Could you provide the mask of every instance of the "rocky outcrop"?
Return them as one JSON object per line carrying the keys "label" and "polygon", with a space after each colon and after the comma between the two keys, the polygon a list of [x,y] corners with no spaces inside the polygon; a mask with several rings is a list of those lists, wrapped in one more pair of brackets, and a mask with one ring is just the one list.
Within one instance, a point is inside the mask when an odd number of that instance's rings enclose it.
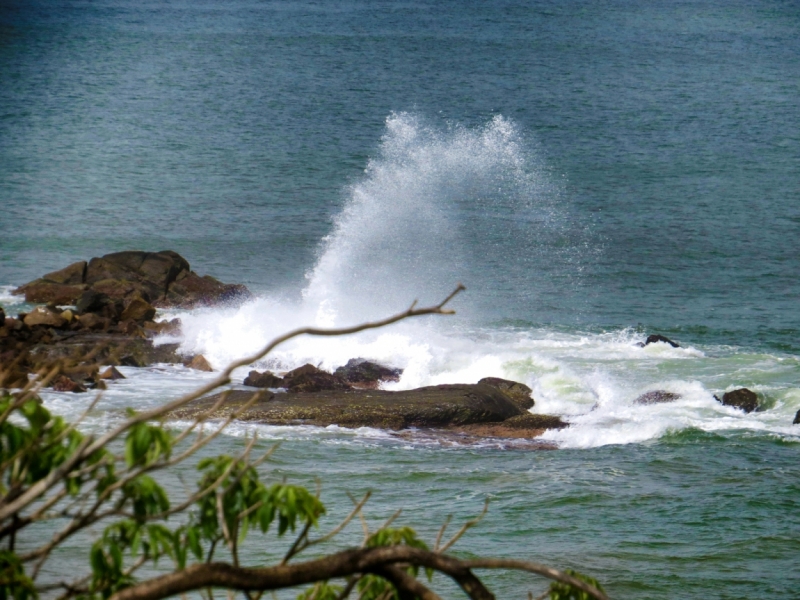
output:
{"label": "rocky outcrop", "polygon": [[747,413],[757,410],[759,405],[758,396],[753,392],[746,388],[741,388],[725,393],[721,399],[714,397],[724,405],[740,409]]}
{"label": "rocky outcrop", "polygon": [[[129,251],[119,252],[75,263],[61,270],[47,274],[14,290],[13,294],[24,295],[27,302],[67,305],[79,304],[78,312],[97,311],[91,303],[94,296],[84,296],[87,291],[101,294],[112,301],[124,301],[127,307],[137,297],[155,307],[176,307],[189,308],[200,305],[211,305],[247,299],[251,294],[243,285],[225,284],[209,276],[200,276],[191,270],[188,261],[174,251],[159,252]],[[146,316],[148,309],[144,313],[138,312],[128,317],[135,320],[150,320],[153,316]],[[139,311],[141,305],[140,301],[134,308]]]}
{"label": "rocky outcrop", "polygon": [[800,424],[800,410],[798,410],[794,418],[793,423],[794,424]]}
{"label": "rocky outcrop", "polygon": [[634,404],[643,405],[648,405],[673,402],[681,398],[681,395],[676,393],[670,392],[663,390],[655,390],[653,391],[647,392],[641,395],[634,400]]}
{"label": "rocky outcrop", "polygon": [[213,368],[208,361],[203,355],[195,355],[184,360],[183,364],[187,367],[192,369],[201,371],[206,372],[213,372]]}
{"label": "rocky outcrop", "polygon": [[271,388],[275,389],[285,387],[285,382],[282,378],[269,371],[264,372],[262,373],[255,370],[251,370],[248,375],[243,381],[243,385],[258,388]]}
{"label": "rocky outcrop", "polygon": [[[524,413],[505,394],[496,388],[482,384],[469,385],[439,385],[404,391],[364,390],[326,390],[315,392],[280,393],[264,392],[264,398],[239,416],[241,420],[278,425],[301,424],[324,426],[334,424],[346,427],[358,427],[365,426],[396,430],[411,427],[443,427],[476,423],[501,422]],[[232,391],[224,404],[211,418],[225,417],[251,399],[252,391]],[[180,419],[192,417],[213,406],[219,398],[218,394],[194,402],[169,416]]]}
{"label": "rocky outcrop", "polygon": [[343,366],[338,368],[334,371],[334,375],[340,378],[354,388],[367,389],[378,389],[381,382],[395,382],[399,381],[403,371],[400,369],[387,367],[371,361],[361,358],[355,358],[350,360]]}
{"label": "rocky outcrop", "polygon": [[316,392],[331,390],[347,390],[351,389],[351,385],[336,375],[329,373],[309,364],[304,365],[285,374],[283,378],[285,387],[289,393]]}
{"label": "rocky outcrop", "polygon": [[488,377],[480,380],[478,383],[492,386],[502,391],[511,398],[518,407],[522,410],[528,410],[534,406],[535,402],[531,396],[532,392],[531,388],[521,383],[509,380],[493,377]]}

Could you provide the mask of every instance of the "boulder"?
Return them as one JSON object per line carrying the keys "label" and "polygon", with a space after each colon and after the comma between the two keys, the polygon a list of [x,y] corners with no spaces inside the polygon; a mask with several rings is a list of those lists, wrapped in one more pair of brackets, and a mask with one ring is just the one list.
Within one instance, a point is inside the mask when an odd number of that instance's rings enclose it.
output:
{"label": "boulder", "polygon": [[[439,385],[404,391],[366,390],[329,390],[312,393],[276,394],[269,401],[256,404],[239,416],[240,420],[269,424],[305,424],[323,426],[334,424],[346,427],[358,427],[365,426],[396,430],[411,427],[445,427],[453,425],[500,422],[523,413],[501,390],[484,384],[469,385]],[[220,395],[217,394],[194,401],[170,414],[170,418],[182,419],[194,417],[212,407],[219,399]],[[223,418],[251,399],[252,391],[230,391],[225,404],[208,418]]]}
{"label": "boulder", "polygon": [[490,385],[502,391],[507,395],[523,410],[528,410],[533,407],[535,403],[531,396],[532,390],[527,386],[521,383],[494,377],[488,377],[481,379],[478,383],[483,384]]}
{"label": "boulder", "polygon": [[800,410],[798,410],[794,418],[793,423],[794,424],[800,424]]}
{"label": "boulder", "polygon": [[655,343],[665,343],[675,348],[680,347],[679,344],[662,335],[658,334],[650,334],[644,343],[644,347],[645,346]]}
{"label": "boulder", "polygon": [[252,369],[242,383],[247,386],[261,388],[281,388],[285,386],[285,382],[283,378],[277,376],[269,371],[262,373]]}
{"label": "boulder", "polygon": [[402,374],[402,369],[392,368],[375,363],[362,358],[355,358],[350,360],[343,366],[338,368],[334,371],[334,375],[340,378],[347,383],[356,388],[369,389],[377,389],[382,381],[397,382]]}
{"label": "boulder", "polygon": [[758,409],[758,398],[756,394],[747,388],[739,388],[725,393],[721,400],[715,396],[723,405],[729,406],[743,410],[746,414]]}
{"label": "boulder", "polygon": [[183,271],[176,277],[175,281],[170,284],[164,297],[154,304],[158,307],[192,307],[244,301],[252,296],[245,286],[234,284],[224,284],[209,275],[201,277],[192,271]]}
{"label": "boulder", "polygon": [[24,317],[24,322],[28,327],[43,326],[59,328],[67,324],[66,320],[58,311],[54,310],[48,306],[38,306]]}
{"label": "boulder", "polygon": [[4,326],[6,315],[2,306],[0,306],[0,327]]}
{"label": "boulder", "polygon": [[162,335],[179,334],[180,332],[181,322],[179,318],[175,318],[169,321],[161,321],[157,322],[147,321],[143,324],[143,328],[151,335]]}
{"label": "boulder", "polygon": [[196,370],[207,372],[212,372],[213,369],[207,360],[203,355],[196,355],[182,363],[187,367]]}
{"label": "boulder", "polygon": [[112,301],[107,295],[92,289],[88,289],[84,291],[76,302],[75,306],[78,313],[81,314],[93,312],[97,312]]}
{"label": "boulder", "polygon": [[87,265],[86,261],[78,261],[60,270],[46,274],[41,278],[43,281],[67,285],[78,285],[84,283]]}
{"label": "boulder", "polygon": [[673,402],[683,397],[679,394],[663,390],[655,390],[653,391],[647,392],[641,395],[634,400],[634,404],[643,405],[648,405]]}
{"label": "boulder", "polygon": [[62,392],[84,393],[88,390],[81,384],[62,374],[54,379],[51,386],[55,391]]}
{"label": "boulder", "polygon": [[107,369],[98,375],[98,379],[103,380],[114,380],[125,379],[126,377],[113,366],[109,366]]}
{"label": "boulder", "polygon": [[309,392],[317,392],[325,390],[346,390],[351,389],[350,385],[340,377],[307,364],[286,374],[284,378],[284,384],[288,392],[292,393]]}
{"label": "boulder", "polygon": [[86,329],[97,331],[105,331],[109,329],[112,323],[111,319],[99,315],[95,313],[87,313],[77,317],[78,322]]}
{"label": "boulder", "polygon": [[128,301],[120,316],[120,320],[131,320],[137,322],[151,321],[154,317],[156,313],[156,309],[148,302],[139,296],[135,296]]}

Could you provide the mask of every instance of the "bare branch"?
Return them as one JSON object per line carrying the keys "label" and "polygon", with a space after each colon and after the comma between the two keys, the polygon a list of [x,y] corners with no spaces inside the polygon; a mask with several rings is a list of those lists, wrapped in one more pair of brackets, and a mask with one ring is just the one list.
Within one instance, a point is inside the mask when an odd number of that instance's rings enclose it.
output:
{"label": "bare branch", "polygon": [[[457,533],[443,546],[436,551],[442,553],[449,549],[451,547],[471,528],[478,524],[488,511],[489,502],[488,498],[485,502],[482,512],[475,518],[465,523]],[[437,538],[437,545],[439,540]]]}

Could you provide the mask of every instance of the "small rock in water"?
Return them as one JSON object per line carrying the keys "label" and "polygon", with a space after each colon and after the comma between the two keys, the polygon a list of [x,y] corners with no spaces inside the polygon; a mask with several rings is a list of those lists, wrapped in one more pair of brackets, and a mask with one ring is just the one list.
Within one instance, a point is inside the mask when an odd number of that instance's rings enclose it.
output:
{"label": "small rock in water", "polygon": [[193,369],[206,372],[211,372],[214,370],[203,355],[197,355],[184,362],[184,366]]}
{"label": "small rock in water", "polygon": [[262,373],[252,369],[242,383],[247,386],[261,388],[280,388],[285,386],[285,380],[269,371]]}
{"label": "small rock in water", "polygon": [[358,388],[377,389],[380,381],[389,381],[394,382],[399,381],[403,369],[390,368],[362,358],[355,358],[350,360],[343,366],[338,368],[334,371],[334,375],[339,377],[354,387]]}
{"label": "small rock in water", "polygon": [[746,413],[750,413],[758,408],[758,398],[756,394],[747,388],[740,388],[724,394],[721,400],[717,398],[723,405],[741,409]]}
{"label": "small rock in water", "polygon": [[662,335],[658,334],[652,334],[647,337],[644,346],[655,343],[666,343],[675,348],[680,347],[679,344]]}
{"label": "small rock in water", "polygon": [[513,400],[515,404],[523,410],[527,410],[533,407],[535,403],[531,396],[532,392],[531,388],[521,383],[496,377],[488,377],[480,380],[478,384],[486,384],[501,390]]}
{"label": "small rock in water", "polygon": [[287,373],[284,377],[284,385],[288,391],[293,393],[306,392],[315,392],[327,390],[347,390],[351,389],[350,384],[340,377],[322,370],[310,364],[306,364]]}
{"label": "small rock in water", "polygon": [[800,424],[800,410],[798,410],[793,421],[793,424]]}
{"label": "small rock in water", "polygon": [[654,390],[643,394],[634,400],[634,404],[647,405],[672,402],[683,397],[679,394],[662,390]]}
{"label": "small rock in water", "polygon": [[104,380],[114,380],[125,379],[126,377],[113,366],[110,366],[98,376],[99,379]]}

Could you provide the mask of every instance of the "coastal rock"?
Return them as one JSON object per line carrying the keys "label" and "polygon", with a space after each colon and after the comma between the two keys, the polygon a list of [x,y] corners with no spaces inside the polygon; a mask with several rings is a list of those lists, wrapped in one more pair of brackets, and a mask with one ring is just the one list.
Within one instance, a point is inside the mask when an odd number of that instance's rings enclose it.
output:
{"label": "coastal rock", "polygon": [[151,304],[141,297],[136,296],[130,299],[122,312],[120,316],[120,320],[131,320],[137,322],[151,321],[154,317],[156,313],[156,309]]}
{"label": "coastal rock", "polygon": [[650,334],[642,346],[646,346],[655,343],[664,343],[668,344],[674,348],[680,347],[679,344],[664,336],[659,334]]}
{"label": "coastal rock", "polygon": [[126,377],[113,366],[110,366],[104,371],[98,375],[98,379],[103,380],[114,380],[125,379]]}
{"label": "coastal rock", "polygon": [[6,316],[6,315],[2,306],[0,306],[0,327],[3,327],[5,322]]}
{"label": "coastal rock", "polygon": [[346,390],[351,389],[350,385],[340,377],[317,368],[310,364],[306,364],[287,373],[284,377],[284,385],[290,393],[313,392],[317,392],[327,390]]}
{"label": "coastal rock", "polygon": [[45,326],[58,328],[64,326],[67,322],[65,318],[61,316],[60,312],[54,310],[48,306],[39,306],[26,315],[23,321],[28,327],[41,326]]}
{"label": "coastal rock", "polygon": [[483,384],[490,385],[502,391],[511,398],[518,407],[523,410],[528,410],[534,406],[535,402],[531,396],[532,390],[528,386],[518,382],[494,377],[489,377],[481,379],[478,383]]}
{"label": "coastal rock", "polygon": [[88,289],[83,292],[76,302],[75,306],[78,314],[82,314],[99,311],[106,305],[110,303],[111,299],[106,295],[97,291],[92,289]]}
{"label": "coastal rock", "polygon": [[88,390],[81,384],[75,381],[66,375],[61,374],[54,379],[51,386],[55,391],[62,392],[84,393]]}
{"label": "coastal rock", "polygon": [[794,424],[800,424],[800,410],[798,410],[794,418],[793,423]]}
{"label": "coastal rock", "polygon": [[557,416],[527,413],[515,416],[500,422],[492,423],[481,423],[450,427],[453,431],[470,436],[511,439],[529,439],[537,437],[549,429],[561,429],[570,425]]}
{"label": "coastal rock", "polygon": [[251,370],[248,375],[243,381],[243,385],[259,388],[271,388],[275,389],[284,387],[285,383],[283,378],[277,376],[269,371],[262,373],[255,370]]}
{"label": "coastal rock", "polygon": [[683,397],[679,394],[663,390],[655,390],[653,391],[647,392],[641,395],[634,400],[634,404],[643,405],[648,405],[673,402]]}
{"label": "coastal rock", "polygon": [[[35,303],[76,304],[86,290],[102,293],[112,300],[131,299],[135,294],[156,307],[174,307],[189,308],[200,305],[210,305],[250,298],[250,292],[242,285],[222,283],[210,276],[201,277],[192,271],[188,262],[177,253],[168,250],[159,252],[129,251],[113,253],[91,259],[88,263],[79,262],[26,284],[14,290],[12,294],[25,295],[26,301]],[[89,306],[86,302],[78,306],[78,312],[89,312],[100,309]]]}
{"label": "coastal rock", "polygon": [[97,331],[105,331],[109,329],[112,323],[111,319],[99,315],[94,313],[87,313],[77,317],[78,322],[86,329]]}
{"label": "coastal rock", "polygon": [[213,372],[213,369],[210,364],[207,360],[203,355],[198,355],[191,357],[191,359],[184,362],[184,366],[196,370],[207,372]]}
{"label": "coastal rock", "polygon": [[[439,385],[404,391],[362,390],[321,391],[314,393],[275,394],[271,400],[260,403],[244,412],[239,418],[246,421],[277,425],[304,424],[323,426],[334,424],[346,427],[360,427],[365,426],[396,430],[411,427],[445,427],[453,425],[500,422],[523,413],[501,390],[484,384],[468,385]],[[170,417],[180,419],[189,418],[209,409],[220,398],[218,394],[194,401],[185,407],[171,413]],[[222,408],[208,418],[224,418],[252,398],[252,391],[232,391]]]}
{"label": "coastal rock", "polygon": [[350,360],[343,366],[338,368],[334,371],[334,375],[340,378],[347,383],[356,388],[367,389],[377,389],[382,381],[391,382],[399,381],[403,369],[392,368],[361,358],[355,358]]}
{"label": "coastal rock", "polygon": [[724,394],[721,400],[717,398],[723,405],[729,406],[743,410],[746,414],[758,409],[758,396],[753,392],[746,388],[740,388]]}

